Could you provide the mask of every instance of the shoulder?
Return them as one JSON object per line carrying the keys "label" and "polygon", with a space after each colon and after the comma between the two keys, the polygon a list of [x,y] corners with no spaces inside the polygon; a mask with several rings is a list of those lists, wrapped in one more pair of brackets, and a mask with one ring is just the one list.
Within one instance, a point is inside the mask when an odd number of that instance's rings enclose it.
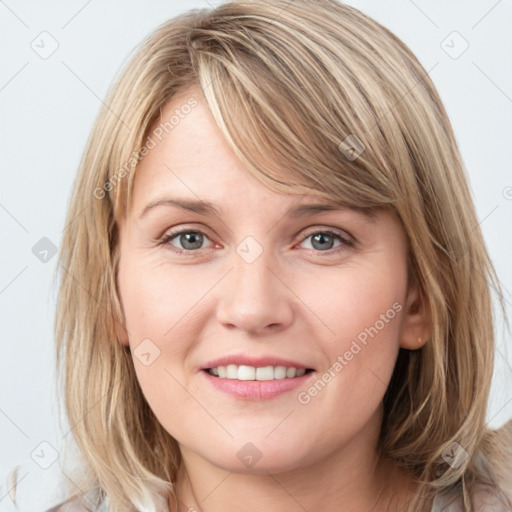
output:
{"label": "shoulder", "polygon": [[512,508],[507,503],[507,501],[503,493],[499,489],[495,489],[490,487],[482,486],[475,492],[475,506],[477,512],[512,512]]}
{"label": "shoulder", "polygon": [[[512,512],[512,508],[508,505],[504,494],[498,489],[489,486],[479,485],[475,490],[473,498],[474,512]],[[459,489],[455,489],[448,493],[439,493],[435,495],[431,512],[465,512],[466,508],[464,508],[463,501]]]}
{"label": "shoulder", "polygon": [[64,504],[69,497],[66,482],[66,476],[57,462],[44,470],[31,461],[25,461],[10,469],[7,473],[0,474],[0,512],[85,512],[85,508],[78,503],[72,504]]}

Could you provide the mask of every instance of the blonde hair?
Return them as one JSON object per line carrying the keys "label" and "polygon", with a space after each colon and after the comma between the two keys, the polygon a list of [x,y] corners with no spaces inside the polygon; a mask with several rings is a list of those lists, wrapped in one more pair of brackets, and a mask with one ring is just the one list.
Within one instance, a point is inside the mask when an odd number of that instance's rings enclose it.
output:
{"label": "blonde hair", "polygon": [[[227,142],[252,174],[276,191],[328,197],[347,207],[362,209],[387,208],[397,213],[409,241],[410,276],[420,287],[432,324],[432,336],[420,350],[401,350],[383,404],[384,417],[380,439],[381,454],[412,472],[420,485],[409,511],[423,510],[435,492],[459,489],[466,510],[473,511],[472,494],[477,483],[495,486],[512,502],[512,489],[506,486],[510,473],[512,421],[499,431],[488,430],[485,419],[493,369],[494,345],[490,285],[496,289],[502,303],[499,283],[486,251],[451,124],[429,75],[405,44],[384,27],[356,9],[331,0],[243,1],[227,2],[214,9],[190,11],[161,25],[143,42],[109,92],[89,138],[74,187],[59,257],[62,273],[56,323],[56,350],[69,424],[83,461],[78,486],[90,492],[85,505],[107,499],[111,510],[166,510],[181,463],[177,441],[157,422],[138,385],[129,349],[118,343],[117,328],[125,324],[115,282],[119,256],[117,224],[129,209],[136,167],[146,152],[164,106],[179,92],[198,86]],[[469,456],[454,469],[443,460],[443,452],[457,442]],[[350,146],[362,152],[355,158]]]}

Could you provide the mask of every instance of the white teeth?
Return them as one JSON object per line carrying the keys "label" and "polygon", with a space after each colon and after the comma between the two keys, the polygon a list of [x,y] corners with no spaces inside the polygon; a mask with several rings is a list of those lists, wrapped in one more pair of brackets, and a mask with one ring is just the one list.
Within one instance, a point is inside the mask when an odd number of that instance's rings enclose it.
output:
{"label": "white teeth", "polygon": [[286,373],[287,378],[292,378],[296,376],[296,369],[292,367],[293,368],[287,368]]}
{"label": "white teeth", "polygon": [[258,367],[256,370],[256,380],[262,381],[267,380],[274,380],[274,369],[271,365],[266,367]]}
{"label": "white teeth", "polygon": [[231,364],[226,366],[226,378],[231,379],[237,379],[238,377],[238,369],[237,365],[233,364]]}
{"label": "white teeth", "polygon": [[[238,367],[238,371],[237,376],[236,376],[232,378],[236,378],[239,380],[255,380],[256,371],[255,367],[249,366],[241,365]],[[236,365],[232,365],[235,367],[236,369]]]}
{"label": "white teeth", "polygon": [[286,367],[284,366],[276,366],[274,369],[274,379],[282,379],[286,378]]}
{"label": "white teeth", "polygon": [[230,364],[226,366],[220,366],[210,369],[209,373],[218,377],[236,380],[243,380],[247,381],[256,380],[260,381],[277,380],[288,378],[300,377],[305,374],[306,370],[305,368],[297,369],[292,367],[278,366],[255,367],[243,365]]}

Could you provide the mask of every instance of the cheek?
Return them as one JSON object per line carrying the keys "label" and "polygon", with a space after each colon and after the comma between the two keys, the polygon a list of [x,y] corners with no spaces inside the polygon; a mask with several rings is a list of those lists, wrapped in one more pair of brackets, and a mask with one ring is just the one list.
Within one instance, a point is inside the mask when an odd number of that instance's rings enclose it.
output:
{"label": "cheek", "polygon": [[187,357],[200,337],[201,325],[198,316],[201,310],[200,300],[207,286],[201,281],[192,283],[190,273],[171,271],[164,263],[137,257],[133,253],[126,256],[120,263],[118,273],[118,284],[123,306],[130,347],[138,380],[145,395],[151,406],[156,405],[162,401],[167,402],[171,399],[176,402],[183,391],[178,382],[186,386],[191,371]]}
{"label": "cheek", "polygon": [[[393,264],[383,258],[379,261],[331,272],[329,283],[322,294],[318,288],[310,289],[308,295],[308,305],[320,317],[323,335],[316,338],[322,342],[320,348],[325,356],[325,365],[319,376],[320,382],[313,388],[308,388],[302,398],[302,403],[315,401],[318,407],[328,409],[342,405],[363,418],[373,411],[381,400],[390,380],[398,353],[406,291],[406,266],[398,261]],[[301,293],[306,294],[307,290],[305,285]]]}
{"label": "cheek", "polygon": [[[340,268],[329,273],[328,277],[321,275],[304,277],[298,293],[317,316],[324,341],[329,351],[348,348],[352,340],[359,338],[363,343],[367,337],[376,338],[376,329],[381,338],[395,339],[397,345],[402,319],[401,313],[406,299],[406,268],[397,261],[394,265],[382,258],[381,261],[362,263],[356,266]],[[320,287],[318,283],[325,283]]]}
{"label": "cheek", "polygon": [[[185,334],[195,328],[193,323],[183,320],[189,308],[185,285],[176,282],[177,277],[170,278],[161,268],[126,258],[119,266],[119,288],[126,320],[130,348],[137,379],[147,402],[160,423],[175,434],[176,429],[169,411],[176,410],[190,410],[190,396],[184,390],[187,386],[185,366],[186,357],[190,348],[187,342],[194,333]],[[175,290],[181,290],[178,297]]]}
{"label": "cheek", "polygon": [[135,255],[126,259],[120,264],[119,273],[119,286],[128,330],[135,337],[154,337],[161,340],[171,336],[171,332],[175,325],[180,323],[190,309],[192,303],[198,301],[200,297],[199,290],[187,283],[186,273],[178,272],[170,272],[165,263],[152,261],[151,258],[137,260]]}

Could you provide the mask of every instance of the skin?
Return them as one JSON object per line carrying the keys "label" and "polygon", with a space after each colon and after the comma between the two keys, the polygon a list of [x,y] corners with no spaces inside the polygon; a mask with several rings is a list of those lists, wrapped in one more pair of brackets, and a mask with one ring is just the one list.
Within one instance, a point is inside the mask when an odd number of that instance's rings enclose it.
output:
{"label": "skin", "polygon": [[[226,144],[198,90],[193,88],[174,97],[162,112],[164,120],[193,96],[199,102],[142,161],[136,173],[132,208],[120,223],[120,259],[117,280],[126,325],[119,335],[120,342],[131,347],[137,377],[147,401],[164,428],[179,442],[184,462],[176,487],[180,510],[223,511],[304,511],[400,510],[416,489],[410,475],[377,456],[377,441],[381,420],[381,405],[400,347],[417,350],[430,334],[418,290],[407,281],[407,242],[402,226],[392,213],[380,210],[373,221],[356,211],[339,210],[316,213],[297,220],[286,215],[286,210],[295,204],[324,202],[315,198],[273,192],[249,174]],[[265,401],[247,401],[219,392],[208,382],[201,370],[209,360],[231,354],[278,355],[302,362],[317,372],[300,388]],[[402,308],[307,405],[298,402],[297,394],[308,389],[350,347],[353,340],[371,325],[397,303]],[[141,216],[146,204],[165,197],[211,200],[220,210],[220,216],[204,215],[165,205],[153,208]],[[161,244],[161,239],[173,228],[199,231],[205,235],[186,255],[174,253],[173,248],[185,250],[194,245],[179,235]],[[264,251],[249,265],[235,250],[247,236],[252,236]],[[147,367],[133,354],[144,339],[150,339],[161,354]],[[261,452],[261,459],[250,468],[243,464],[236,454],[249,441]],[[356,242],[352,247],[334,238],[321,245],[312,236],[329,228]]]}

